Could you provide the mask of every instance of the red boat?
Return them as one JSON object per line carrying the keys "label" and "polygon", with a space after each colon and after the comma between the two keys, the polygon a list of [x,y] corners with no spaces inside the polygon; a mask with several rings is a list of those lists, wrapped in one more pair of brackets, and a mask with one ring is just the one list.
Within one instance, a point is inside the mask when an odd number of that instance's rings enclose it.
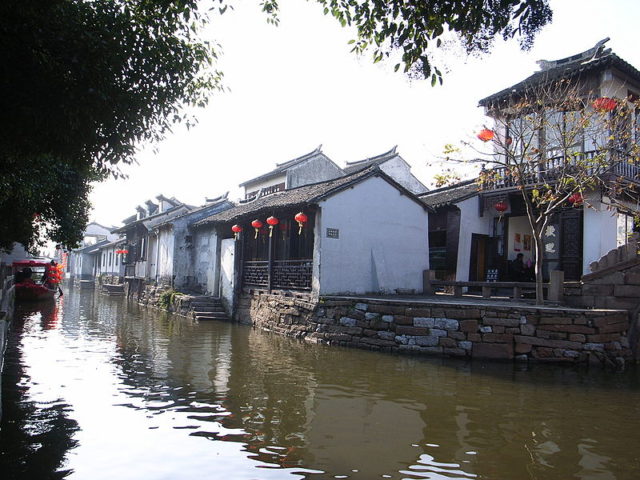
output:
{"label": "red boat", "polygon": [[59,281],[56,270],[56,264],[52,265],[49,260],[33,259],[14,261],[12,265],[13,269],[15,292],[15,299],[18,301],[37,301],[41,300],[52,299],[58,290],[57,285]]}

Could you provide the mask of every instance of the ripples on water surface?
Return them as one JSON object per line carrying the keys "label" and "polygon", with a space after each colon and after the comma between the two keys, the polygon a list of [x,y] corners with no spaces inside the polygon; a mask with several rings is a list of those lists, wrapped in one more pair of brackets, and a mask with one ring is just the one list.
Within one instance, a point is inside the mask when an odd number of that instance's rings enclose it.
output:
{"label": "ripples on water surface", "polygon": [[640,479],[640,390],[636,370],[620,374],[537,366],[531,370],[509,364],[462,363],[310,345],[227,323],[191,323],[188,319],[147,311],[120,298],[99,297],[91,292],[70,291],[55,303],[19,309],[11,334],[3,380],[3,416],[0,434],[0,479],[13,479],[269,479],[535,479]]}

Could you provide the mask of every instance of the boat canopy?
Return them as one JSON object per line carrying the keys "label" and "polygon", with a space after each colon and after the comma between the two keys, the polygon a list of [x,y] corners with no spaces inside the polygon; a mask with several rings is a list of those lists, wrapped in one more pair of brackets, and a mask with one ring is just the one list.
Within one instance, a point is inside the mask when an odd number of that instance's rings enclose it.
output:
{"label": "boat canopy", "polygon": [[50,264],[50,260],[34,259],[28,259],[15,261],[11,264],[15,267],[44,267]]}

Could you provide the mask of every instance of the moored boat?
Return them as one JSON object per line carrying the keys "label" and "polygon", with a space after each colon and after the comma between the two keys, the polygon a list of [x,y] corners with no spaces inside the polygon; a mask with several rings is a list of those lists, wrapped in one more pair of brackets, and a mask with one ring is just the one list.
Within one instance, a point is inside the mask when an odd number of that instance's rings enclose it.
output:
{"label": "moored boat", "polygon": [[58,290],[59,278],[57,274],[57,269],[48,260],[36,259],[27,259],[13,262],[12,266],[13,268],[15,292],[15,297],[16,301],[36,301],[52,299]]}

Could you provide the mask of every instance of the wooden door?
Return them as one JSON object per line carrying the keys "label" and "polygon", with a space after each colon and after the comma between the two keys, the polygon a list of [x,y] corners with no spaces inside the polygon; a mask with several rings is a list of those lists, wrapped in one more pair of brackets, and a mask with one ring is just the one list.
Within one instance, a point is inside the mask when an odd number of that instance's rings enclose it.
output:
{"label": "wooden door", "polygon": [[472,234],[469,271],[469,281],[485,281],[485,274],[487,266],[487,251],[489,235],[476,234]]}
{"label": "wooden door", "polygon": [[560,259],[561,267],[564,272],[564,276],[565,280],[579,280],[582,274],[583,225],[582,209],[568,209],[563,211],[560,216],[561,244],[561,252]]}

